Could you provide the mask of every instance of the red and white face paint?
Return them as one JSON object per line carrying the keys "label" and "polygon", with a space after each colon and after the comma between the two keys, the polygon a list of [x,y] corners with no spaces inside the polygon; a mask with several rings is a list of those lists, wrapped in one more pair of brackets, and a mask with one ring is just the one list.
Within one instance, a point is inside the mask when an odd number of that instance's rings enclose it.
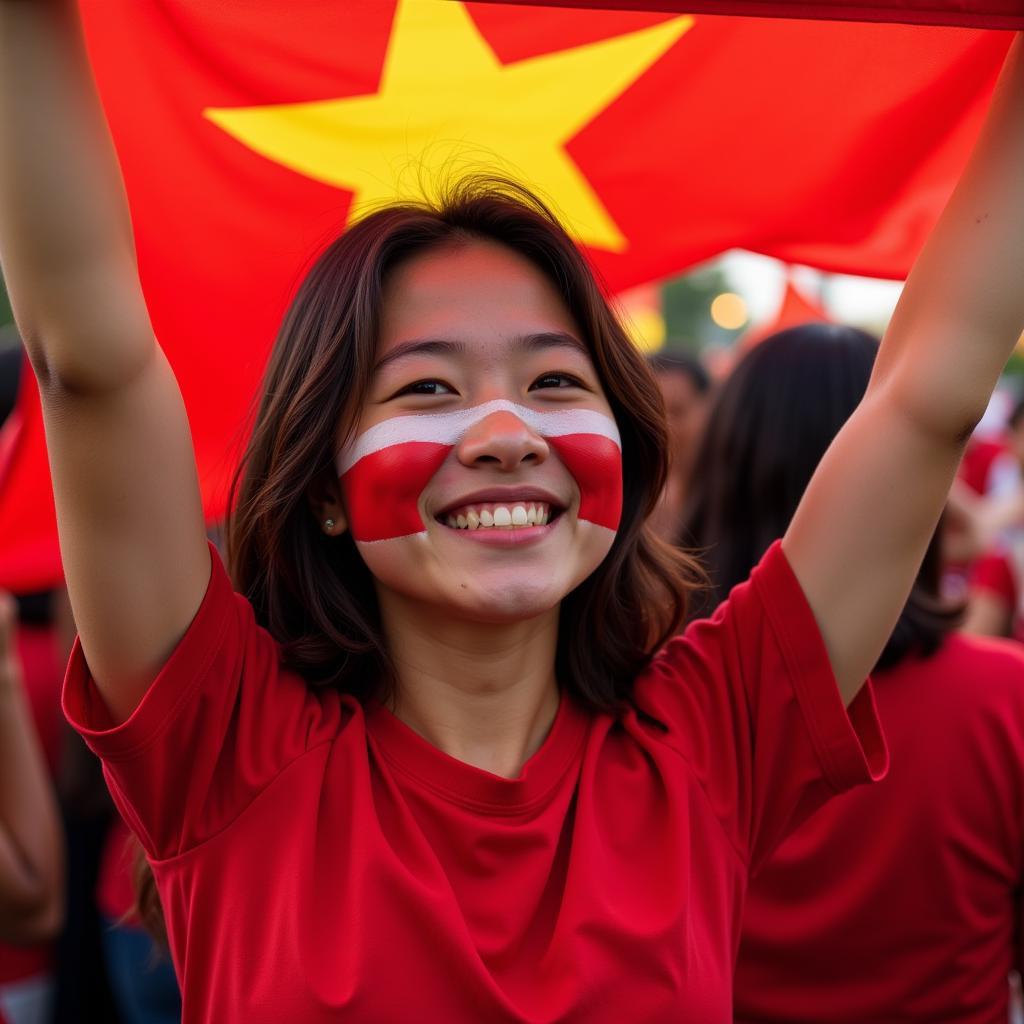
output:
{"label": "red and white face paint", "polygon": [[562,409],[541,411],[501,399],[446,413],[405,415],[386,420],[366,430],[338,455],[336,465],[347,507],[349,524],[354,540],[365,543],[392,539],[426,532],[419,508],[419,496],[455,446],[472,426],[498,411],[509,411],[550,444],[578,485],[580,496],[579,518],[615,532],[618,527],[622,508],[622,471],[620,438],[614,420],[601,412],[585,409]]}

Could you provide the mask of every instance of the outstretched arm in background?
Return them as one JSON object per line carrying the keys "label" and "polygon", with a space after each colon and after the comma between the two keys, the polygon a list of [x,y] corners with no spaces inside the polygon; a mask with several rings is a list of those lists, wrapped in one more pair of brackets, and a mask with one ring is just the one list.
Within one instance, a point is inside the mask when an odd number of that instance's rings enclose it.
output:
{"label": "outstretched arm in background", "polygon": [[0,591],[0,941],[29,944],[50,938],[59,930],[63,915],[63,840],[56,800],[22,686],[15,648],[15,604],[10,596]]}
{"label": "outstretched arm in background", "polygon": [[98,687],[116,721],[128,717],[186,629],[202,601],[210,569],[192,445],[183,403],[171,370],[153,334],[138,279],[130,219],[117,161],[89,69],[75,3],[66,0],[0,0],[0,257],[19,329],[39,380],[66,579],[84,652]]}
{"label": "outstretched arm in background", "polygon": [[849,703],[874,664],[904,605],[967,441],[1024,326],[1024,49],[1020,36],[1014,42],[996,92],[990,114],[971,161],[911,273],[885,336],[868,392],[823,459],[784,538],[783,547],[815,613],[844,699]]}

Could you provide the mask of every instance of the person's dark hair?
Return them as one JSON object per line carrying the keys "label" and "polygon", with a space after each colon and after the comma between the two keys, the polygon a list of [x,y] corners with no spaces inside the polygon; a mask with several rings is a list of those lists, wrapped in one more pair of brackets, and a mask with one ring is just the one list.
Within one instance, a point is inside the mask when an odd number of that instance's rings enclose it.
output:
{"label": "person's dark hair", "polygon": [[660,352],[648,357],[648,365],[655,374],[663,374],[676,373],[689,379],[692,383],[697,393],[703,395],[709,393],[711,386],[711,377],[704,365],[697,359],[692,356],[679,352]]}
{"label": "person's dark hair", "polygon": [[[842,325],[810,324],[782,331],[764,340],[745,355],[718,392],[695,463],[682,534],[685,542],[702,554],[710,585],[692,604],[691,617],[710,614],[735,585],[745,580],[772,542],[783,535],[823,454],[865,394],[879,344],[864,331]],[[879,660],[878,668],[890,667],[911,652],[927,656],[937,651],[945,635],[957,625],[961,611],[942,598],[940,590],[941,554],[940,531],[936,529],[905,608]]]}
{"label": "person's dark hair", "polygon": [[15,409],[22,373],[23,353],[19,338],[13,325],[0,326],[0,426]]}

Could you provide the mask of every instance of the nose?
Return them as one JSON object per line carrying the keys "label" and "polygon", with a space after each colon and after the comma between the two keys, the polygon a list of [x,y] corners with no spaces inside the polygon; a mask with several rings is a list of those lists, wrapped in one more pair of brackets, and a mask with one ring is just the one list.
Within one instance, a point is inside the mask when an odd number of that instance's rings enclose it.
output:
{"label": "nose", "polygon": [[456,445],[457,456],[463,465],[474,466],[490,464],[504,471],[511,471],[526,463],[541,463],[547,458],[549,451],[547,442],[514,413],[506,410],[500,410],[486,416],[472,425]]}

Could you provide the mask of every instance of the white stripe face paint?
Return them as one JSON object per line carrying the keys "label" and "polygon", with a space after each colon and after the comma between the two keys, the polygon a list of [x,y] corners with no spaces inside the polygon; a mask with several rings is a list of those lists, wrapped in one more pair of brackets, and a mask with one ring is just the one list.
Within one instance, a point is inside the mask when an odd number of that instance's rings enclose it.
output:
{"label": "white stripe face paint", "polygon": [[548,439],[573,434],[595,434],[613,441],[617,448],[622,446],[615,421],[600,412],[583,409],[540,411],[509,401],[499,399],[468,408],[442,413],[398,416],[375,425],[360,435],[338,455],[336,462],[339,477],[344,476],[359,460],[384,448],[409,442],[432,443],[454,447],[473,425],[496,412],[505,411],[512,413],[537,434]]}

